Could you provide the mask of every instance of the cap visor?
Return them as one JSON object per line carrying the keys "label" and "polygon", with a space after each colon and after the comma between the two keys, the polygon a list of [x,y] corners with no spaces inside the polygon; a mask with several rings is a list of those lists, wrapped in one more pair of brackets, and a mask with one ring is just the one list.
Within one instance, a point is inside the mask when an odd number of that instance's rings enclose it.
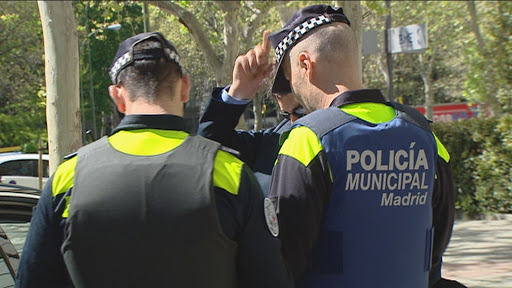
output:
{"label": "cap visor", "polygon": [[284,75],[284,73],[282,67],[279,67],[276,74],[274,78],[274,81],[272,87],[272,92],[275,93],[290,93],[291,91],[290,84],[289,82]]}

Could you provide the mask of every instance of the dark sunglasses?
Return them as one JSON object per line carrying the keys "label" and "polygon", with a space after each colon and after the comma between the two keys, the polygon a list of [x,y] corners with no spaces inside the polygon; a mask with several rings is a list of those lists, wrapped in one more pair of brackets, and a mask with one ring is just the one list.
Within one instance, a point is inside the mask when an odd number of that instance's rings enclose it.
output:
{"label": "dark sunglasses", "polygon": [[300,118],[307,114],[305,109],[301,106],[300,106],[296,108],[291,112],[281,111],[280,114],[283,117],[288,120],[290,120],[291,115],[293,115],[297,117],[298,118]]}

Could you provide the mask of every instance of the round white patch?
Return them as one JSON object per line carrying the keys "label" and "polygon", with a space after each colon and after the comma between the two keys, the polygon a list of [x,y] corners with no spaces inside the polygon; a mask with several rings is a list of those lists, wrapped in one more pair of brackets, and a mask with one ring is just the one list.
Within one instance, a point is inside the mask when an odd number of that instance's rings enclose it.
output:
{"label": "round white patch", "polygon": [[279,227],[278,223],[277,216],[274,206],[269,198],[265,198],[264,201],[264,212],[267,225],[269,229],[269,230],[274,237],[277,237],[279,234]]}

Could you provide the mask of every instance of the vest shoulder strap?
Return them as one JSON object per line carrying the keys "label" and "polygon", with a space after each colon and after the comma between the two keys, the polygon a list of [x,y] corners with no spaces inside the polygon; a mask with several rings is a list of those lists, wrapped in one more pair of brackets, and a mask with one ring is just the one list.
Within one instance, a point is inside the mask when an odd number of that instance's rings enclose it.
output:
{"label": "vest shoulder strap", "polygon": [[80,153],[79,154],[83,155],[91,152],[105,146],[107,143],[108,145],[108,137],[106,136],[104,136],[99,139],[80,148],[76,153],[76,154]]}
{"label": "vest shoulder strap", "polygon": [[432,132],[432,130],[430,126],[431,121],[429,120],[422,114],[416,109],[410,106],[404,105],[397,102],[388,102],[390,106],[394,108],[395,110],[399,111],[399,116],[404,119],[430,132]]}
{"label": "vest shoulder strap", "polygon": [[215,153],[222,148],[221,144],[212,140],[211,140],[199,135],[189,135],[184,141],[181,145],[182,149],[195,151],[200,150],[206,151],[213,154],[217,154]]}
{"label": "vest shoulder strap", "polygon": [[[217,142],[204,137],[200,135],[195,134],[188,137],[187,137],[184,143],[185,145],[190,144],[191,146],[189,147],[202,148],[203,148],[210,152],[215,153],[219,150],[229,153],[237,157],[241,156],[240,155],[240,152],[234,149],[224,146],[223,146]],[[185,146],[188,147],[190,146]]]}
{"label": "vest shoulder strap", "polygon": [[[183,148],[196,151],[198,149],[208,151],[214,154],[219,150],[222,150],[236,155],[238,152],[227,147],[222,146],[218,143],[214,141],[199,135],[192,135],[187,137],[182,144]],[[108,142],[108,136],[103,136],[103,137],[87,145],[80,148],[80,154],[88,153],[105,146]]]}
{"label": "vest shoulder strap", "polygon": [[330,108],[315,111],[305,116],[294,122],[293,127],[301,126],[305,126],[309,128],[316,133],[319,139],[329,132],[338,127],[358,118],[346,113],[337,107],[328,107]]}

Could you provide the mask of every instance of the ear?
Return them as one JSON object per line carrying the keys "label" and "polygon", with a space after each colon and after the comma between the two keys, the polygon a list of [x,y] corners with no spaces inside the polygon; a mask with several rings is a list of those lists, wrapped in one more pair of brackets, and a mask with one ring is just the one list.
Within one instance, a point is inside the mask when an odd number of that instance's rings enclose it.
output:
{"label": "ear", "polygon": [[181,85],[180,96],[181,102],[185,103],[188,102],[189,98],[190,88],[191,88],[189,76],[188,75],[184,75],[180,80],[181,81]]}
{"label": "ear", "polygon": [[313,75],[314,64],[313,60],[311,56],[308,52],[304,51],[299,53],[298,57],[299,63],[299,68],[309,80],[311,82]]}
{"label": "ear", "polygon": [[116,105],[116,106],[119,111],[119,112],[124,113],[126,112],[126,104],[124,99],[122,96],[121,87],[113,85],[110,85],[108,88],[109,94],[110,96],[113,100]]}

